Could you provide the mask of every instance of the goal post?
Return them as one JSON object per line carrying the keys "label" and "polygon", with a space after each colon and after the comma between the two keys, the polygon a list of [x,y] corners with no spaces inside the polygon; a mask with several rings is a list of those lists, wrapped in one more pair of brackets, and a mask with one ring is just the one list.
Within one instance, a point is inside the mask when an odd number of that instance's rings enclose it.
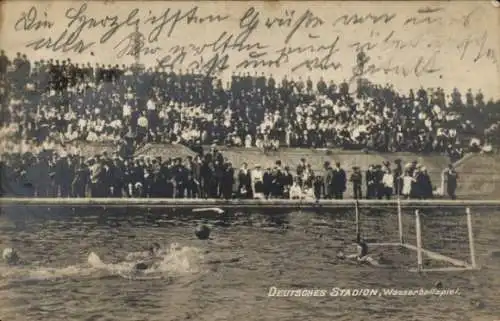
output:
{"label": "goal post", "polygon": [[399,195],[398,194],[397,201],[398,220],[399,239],[399,243],[404,243],[403,234],[403,222],[401,204],[401,199]]}
{"label": "goal post", "polygon": [[402,244],[407,248],[417,250],[417,266],[416,271],[456,271],[477,269],[475,257],[474,239],[471,213],[470,208],[466,208],[465,211],[461,210],[447,212],[440,210],[424,214],[418,210],[415,211],[415,221],[416,245],[408,244]]}
{"label": "goal post", "polygon": [[417,256],[417,269],[418,271],[422,270],[423,266],[422,251],[422,238],[421,227],[420,214],[419,210],[415,210],[415,218],[416,234],[417,248],[416,246]]}
{"label": "goal post", "polygon": [[357,202],[354,217],[357,239],[362,238],[375,253],[390,253],[396,256],[408,255],[407,259],[400,257],[396,259],[401,263],[408,266],[410,271],[416,272],[435,271],[460,271],[477,269],[471,211],[469,207],[465,208],[443,209],[438,207],[431,209],[408,211],[403,211],[400,200],[397,200],[396,207],[371,208],[362,215]]}
{"label": "goal post", "polygon": [[477,267],[475,250],[474,237],[472,222],[472,215],[469,207],[466,208],[467,222],[468,231],[469,245],[470,257],[470,261],[472,268],[476,269]]}

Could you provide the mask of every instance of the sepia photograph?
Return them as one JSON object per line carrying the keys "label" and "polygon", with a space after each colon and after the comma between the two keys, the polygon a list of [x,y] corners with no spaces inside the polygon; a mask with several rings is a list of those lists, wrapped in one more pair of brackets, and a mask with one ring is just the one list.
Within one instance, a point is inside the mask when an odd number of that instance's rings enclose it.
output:
{"label": "sepia photograph", "polygon": [[500,321],[500,1],[158,1],[4,0],[0,6],[0,321],[305,321],[401,321]]}

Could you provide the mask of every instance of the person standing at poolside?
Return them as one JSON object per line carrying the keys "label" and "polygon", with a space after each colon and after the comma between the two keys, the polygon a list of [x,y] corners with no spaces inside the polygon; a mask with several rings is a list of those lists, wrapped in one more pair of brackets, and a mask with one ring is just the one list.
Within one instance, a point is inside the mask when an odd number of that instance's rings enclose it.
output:
{"label": "person standing at poolside", "polygon": [[353,171],[351,175],[350,180],[352,182],[353,188],[353,197],[356,199],[361,199],[362,197],[362,193],[361,189],[362,183],[362,174],[360,170],[359,166],[353,166]]}
{"label": "person standing at poolside", "polygon": [[238,195],[242,198],[252,198],[252,191],[251,184],[252,186],[251,178],[251,174],[249,170],[248,171],[248,167],[247,163],[243,163],[241,169],[239,170],[238,177]]}
{"label": "person standing at poolside", "polygon": [[341,166],[340,162],[336,162],[336,167],[333,172],[334,192],[335,199],[343,199],[343,193],[345,192],[346,188],[347,179],[345,171],[341,168]]}
{"label": "person standing at poolside", "polygon": [[456,198],[456,193],[458,177],[458,174],[454,168],[452,164],[449,164],[447,169],[445,170],[444,175],[444,179],[446,184],[447,192],[448,196],[453,200],[457,199]]}
{"label": "person standing at poolside", "polygon": [[330,164],[327,160],[324,164],[324,176],[323,174],[324,180],[324,198],[327,199],[331,199],[333,198],[334,190],[334,180],[333,182],[334,175],[333,170]]}
{"label": "person standing at poolside", "polygon": [[264,194],[264,183],[263,178],[264,180],[264,173],[261,168],[260,164],[256,164],[254,169],[251,173],[251,185],[252,189],[253,197],[262,197]]}

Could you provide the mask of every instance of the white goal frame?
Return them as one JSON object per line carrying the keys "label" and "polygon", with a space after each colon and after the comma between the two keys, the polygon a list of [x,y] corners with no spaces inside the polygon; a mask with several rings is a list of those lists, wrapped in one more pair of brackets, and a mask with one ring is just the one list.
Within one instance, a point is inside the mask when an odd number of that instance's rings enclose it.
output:
{"label": "white goal frame", "polygon": [[[416,245],[409,244],[404,241],[403,218],[400,198],[397,199],[398,221],[399,242],[369,243],[367,245],[378,246],[387,246],[402,247],[417,253],[417,267],[408,269],[412,272],[427,272],[450,271],[457,271],[478,270],[476,259],[474,239],[472,224],[472,217],[470,208],[466,207],[468,237],[470,262],[457,259],[423,248],[422,241],[421,214],[419,210],[415,210],[415,221]],[[453,266],[448,267],[434,268],[423,268],[423,256],[424,254],[431,259],[448,263]],[[360,226],[359,207],[357,203],[355,206],[355,214],[356,234],[359,239],[360,233]]]}

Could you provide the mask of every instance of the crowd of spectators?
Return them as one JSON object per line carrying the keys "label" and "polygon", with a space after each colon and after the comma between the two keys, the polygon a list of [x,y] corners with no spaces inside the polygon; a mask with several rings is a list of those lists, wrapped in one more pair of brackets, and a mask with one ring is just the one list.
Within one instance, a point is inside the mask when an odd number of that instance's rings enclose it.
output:
{"label": "crowd of spectators", "polygon": [[[193,157],[164,159],[146,157],[124,158],[116,154],[104,153],[88,159],[77,154],[58,153],[53,151],[45,151],[35,154],[28,152],[23,154],[15,153],[4,153],[0,165],[0,173],[2,177],[1,196],[46,197],[89,197],[204,198],[241,198],[342,199],[349,185],[352,186],[352,196],[357,199],[364,198],[372,199],[391,198],[395,195],[405,198],[428,199],[434,197],[434,189],[426,169],[415,162],[404,165],[397,159],[394,164],[388,162],[370,165],[364,173],[356,166],[348,176],[340,163],[332,164],[325,162],[323,169],[314,171],[306,159],[302,159],[298,167],[293,170],[278,160],[273,168],[262,168],[256,163],[251,169],[245,162],[240,169],[235,169],[222,153],[213,148],[210,152]],[[457,180],[455,171],[451,166],[447,173],[447,194],[454,198]]]}
{"label": "crowd of spectators", "polygon": [[[108,65],[52,60],[30,61],[27,56],[19,53],[11,61],[2,50],[0,57],[0,143],[3,151],[9,151],[1,156],[2,193],[6,195],[96,197],[256,197],[283,197],[342,198],[349,180],[355,197],[380,198],[396,194],[414,198],[429,198],[433,196],[433,188],[425,168],[415,163],[403,167],[399,164],[375,164],[367,169],[354,169],[349,178],[339,164],[326,164],[322,173],[314,173],[305,161],[295,171],[278,162],[275,168],[235,169],[220,153],[212,152],[188,159],[132,158],[132,153],[102,154],[91,158],[72,152],[56,152],[60,146],[70,146],[75,142],[113,142],[129,151],[147,142],[185,144],[189,146],[220,145],[277,149],[281,146],[317,148],[338,148],[392,152],[443,153],[457,160],[466,152],[491,152],[500,145],[500,102],[486,101],[482,93],[468,90],[464,96],[456,89],[447,95],[442,88],[410,90],[407,94],[398,93],[391,85],[379,86],[360,79],[357,88],[345,81],[337,82],[321,79],[315,83],[309,78],[275,80],[272,75],[233,74],[230,82],[226,83],[215,77],[207,77],[195,70],[178,71],[130,66]],[[456,182],[446,189],[453,198]],[[13,152],[13,146],[26,146],[22,152]]]}
{"label": "crowd of spectators", "polygon": [[221,79],[203,76],[194,70],[180,71],[113,65],[75,63],[69,59],[61,61],[51,59],[32,62],[19,52],[12,61],[2,52],[0,57],[1,91],[0,131],[11,139],[39,145],[44,143],[67,144],[73,141],[101,142],[106,141],[116,142],[127,137],[140,144],[146,142],[196,144],[219,144],[276,149],[281,146],[362,149],[384,152],[408,151],[413,152],[440,152],[458,158],[466,151],[490,151],[499,144],[500,122],[499,103],[486,102],[481,92],[473,93],[469,90],[464,96],[457,90],[447,95],[441,88],[412,90],[406,94],[399,93],[389,85],[378,86],[365,82],[355,90],[345,80],[338,83],[321,79],[316,83],[308,78],[274,80],[272,75],[234,74],[230,82],[224,85]]}

